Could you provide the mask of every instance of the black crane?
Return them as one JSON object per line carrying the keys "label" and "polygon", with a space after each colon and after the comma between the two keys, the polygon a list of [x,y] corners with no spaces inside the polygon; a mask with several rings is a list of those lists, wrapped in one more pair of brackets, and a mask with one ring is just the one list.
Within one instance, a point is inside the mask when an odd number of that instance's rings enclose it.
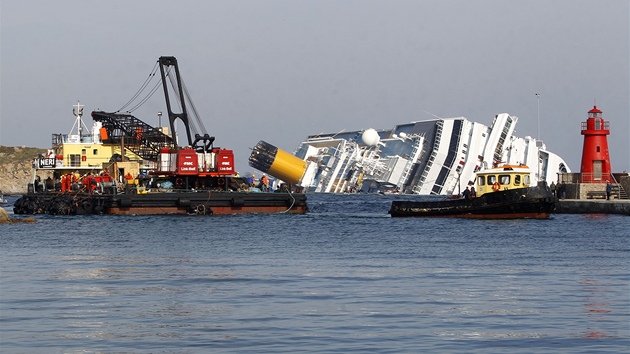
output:
{"label": "black crane", "polygon": [[[182,82],[176,57],[171,56],[161,56],[158,61],[161,79],[167,110],[171,135],[164,134],[160,128],[155,128],[132,115],[127,113],[96,111],[92,112],[92,118],[96,121],[101,122],[107,133],[107,138],[103,141],[108,144],[119,144],[124,141],[125,147],[145,160],[157,161],[161,150],[165,148],[174,149],[180,147],[177,138],[176,120],[180,120],[185,128],[187,144],[199,152],[206,152],[212,149],[215,138],[205,133],[192,135],[191,122],[187,111],[185,87]],[[171,82],[175,94],[174,98],[175,102],[180,108],[180,112],[175,112],[172,104],[167,81]],[[199,125],[203,126],[202,122],[197,118]],[[152,90],[149,96],[156,91]],[[143,88],[147,87],[145,82]],[[146,101],[148,97],[142,100]]]}

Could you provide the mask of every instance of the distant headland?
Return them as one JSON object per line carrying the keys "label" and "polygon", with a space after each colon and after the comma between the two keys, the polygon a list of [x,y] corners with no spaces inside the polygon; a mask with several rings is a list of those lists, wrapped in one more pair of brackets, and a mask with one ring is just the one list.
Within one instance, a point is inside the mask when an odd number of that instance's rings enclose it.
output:
{"label": "distant headland", "polygon": [[27,185],[32,177],[33,169],[32,165],[34,158],[48,150],[44,148],[36,148],[23,146],[19,147],[0,146],[0,192],[5,195],[13,195],[26,193]]}

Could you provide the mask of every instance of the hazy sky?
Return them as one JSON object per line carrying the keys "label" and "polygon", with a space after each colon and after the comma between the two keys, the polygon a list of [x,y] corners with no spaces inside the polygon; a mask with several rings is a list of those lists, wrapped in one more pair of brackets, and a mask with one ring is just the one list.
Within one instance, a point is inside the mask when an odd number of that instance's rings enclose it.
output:
{"label": "hazy sky", "polygon": [[[582,146],[581,125],[595,101],[612,128],[609,142],[614,173],[630,169],[630,138],[630,6],[628,0],[426,1],[166,1],[16,0],[0,2],[0,46],[1,88],[0,145],[50,148],[52,133],[68,133],[73,124],[72,106],[79,99],[85,106],[87,127],[93,125],[88,113],[96,109],[114,111],[120,108],[136,93],[161,55],[172,55],[178,58],[181,74],[210,135],[216,136],[215,146],[234,149],[237,169],[242,173],[254,170],[247,165],[250,149],[261,139],[291,153],[307,135],[370,128],[380,129],[434,117],[464,117],[490,126],[495,114],[506,112],[519,117],[516,136],[537,136],[538,121],[536,92],[540,94],[540,136],[550,150],[563,157],[573,171],[579,172]],[[157,111],[167,111],[161,91],[133,114],[147,123],[157,125]]]}

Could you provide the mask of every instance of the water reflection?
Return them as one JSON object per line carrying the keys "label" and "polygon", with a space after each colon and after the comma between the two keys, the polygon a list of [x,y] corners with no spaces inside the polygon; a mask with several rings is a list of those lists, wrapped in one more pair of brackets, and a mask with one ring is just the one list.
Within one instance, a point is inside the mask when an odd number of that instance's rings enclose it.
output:
{"label": "water reflection", "polygon": [[603,326],[602,322],[607,321],[606,314],[612,313],[610,306],[610,302],[606,301],[607,297],[607,290],[605,284],[603,285],[595,279],[589,278],[585,278],[579,282],[584,292],[583,305],[589,321],[587,331],[584,335],[585,338],[607,338],[614,337],[601,330]]}

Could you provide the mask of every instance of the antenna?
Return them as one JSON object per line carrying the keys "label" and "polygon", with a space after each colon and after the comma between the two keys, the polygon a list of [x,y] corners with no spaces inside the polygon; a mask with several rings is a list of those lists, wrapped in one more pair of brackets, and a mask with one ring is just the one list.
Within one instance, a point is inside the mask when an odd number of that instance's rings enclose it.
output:
{"label": "antenna", "polygon": [[541,140],[540,133],[540,94],[536,93],[535,94],[537,98],[537,140]]}
{"label": "antenna", "polygon": [[537,155],[537,181],[541,181],[541,167],[540,148],[542,148],[542,141],[540,135],[540,101],[540,94],[536,93],[537,101],[537,135],[536,139]]}
{"label": "antenna", "polygon": [[432,113],[425,110],[423,110],[423,112],[428,114],[436,118],[441,119],[443,118]]}
{"label": "antenna", "polygon": [[82,129],[84,125],[82,121],[83,109],[84,105],[81,105],[79,101],[77,101],[77,104],[73,106],[73,114],[76,118],[76,119],[75,123],[71,129],[70,134],[71,135],[74,130],[75,126],[77,129],[77,134],[79,138],[80,139],[82,135]]}

